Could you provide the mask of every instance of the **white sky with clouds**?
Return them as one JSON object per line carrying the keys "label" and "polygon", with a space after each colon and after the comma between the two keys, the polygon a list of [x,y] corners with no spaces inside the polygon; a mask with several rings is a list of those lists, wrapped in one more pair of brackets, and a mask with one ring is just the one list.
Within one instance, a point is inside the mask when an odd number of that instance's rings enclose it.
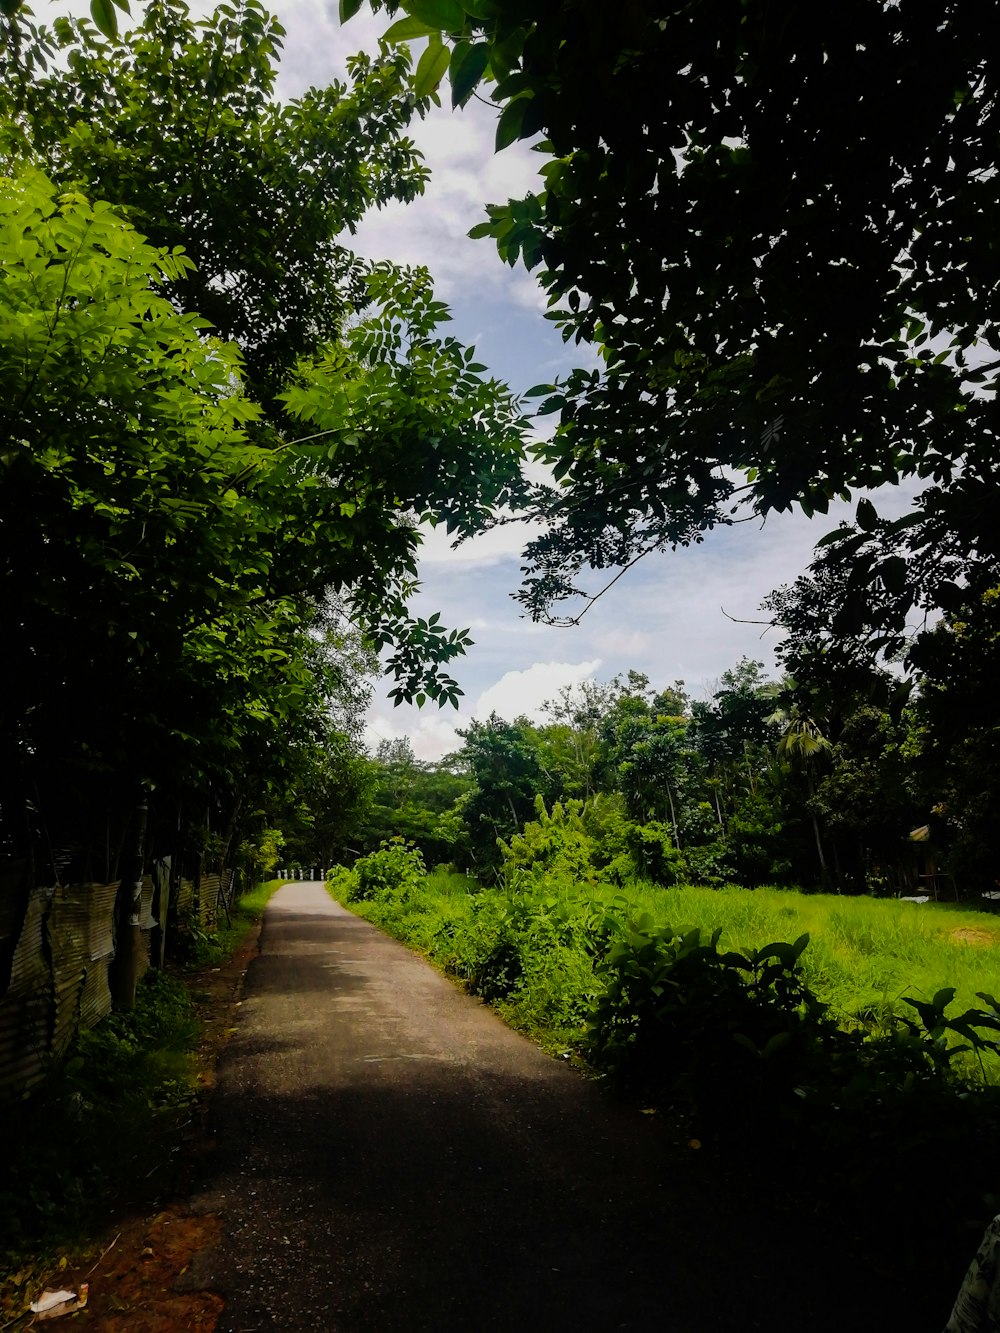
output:
{"label": "white sky with clouds", "polygon": [[[562,687],[588,678],[605,679],[632,668],[645,672],[658,687],[682,678],[694,696],[710,693],[722,672],[746,655],[773,667],[774,633],[726,617],[753,619],[764,596],[805,569],[817,539],[852,509],[843,505],[826,519],[808,521],[800,515],[771,516],[763,527],[751,524],[709,533],[699,547],[646,558],[590,609],[579,628],[561,629],[524,621],[510,595],[519,583],[519,551],[528,534],[515,528],[498,529],[452,551],[440,532],[430,534],[424,546],[419,614],[439,610],[446,625],[471,629],[476,646],[453,669],[467,695],[460,711],[391,706],[381,685],[369,718],[368,741],[374,747],[380,738],[409,735],[418,758],[434,759],[461,744],[454,728],[488,714],[540,716],[541,705]],[[435,279],[438,295],[452,306],[451,333],[477,346],[479,359],[518,392],[590,360],[563,341],[542,314],[544,301],[531,274],[502,265],[490,240],[470,241],[466,232],[484,217],[483,206],[534,189],[540,158],[521,144],[494,155],[495,111],[474,100],[463,112],[452,113],[447,105],[410,128],[430,167],[431,180],[425,196],[411,205],[389,207],[366,218],[352,244],[362,255],[427,265]],[[369,46],[387,21],[362,12],[341,30],[335,0],[280,0],[274,8],[288,33],[277,91],[286,98],[343,76],[348,53]],[[909,493],[881,494],[878,507],[887,514],[904,512],[910,501]],[[34,0],[40,21],[67,10],[67,4]],[[593,593],[607,580],[596,574],[586,584]],[[73,0],[70,12],[85,12],[85,0]],[[213,7],[200,1],[191,8],[201,14]]]}

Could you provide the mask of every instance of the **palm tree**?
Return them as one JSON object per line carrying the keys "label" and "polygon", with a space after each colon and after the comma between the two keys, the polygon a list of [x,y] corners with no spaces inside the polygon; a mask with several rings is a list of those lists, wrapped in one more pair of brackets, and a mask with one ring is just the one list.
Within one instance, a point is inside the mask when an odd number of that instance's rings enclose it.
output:
{"label": "palm tree", "polygon": [[[811,804],[815,794],[814,771],[821,755],[829,752],[831,748],[830,742],[823,734],[821,726],[816,720],[803,711],[796,702],[788,710],[778,709],[769,719],[781,727],[781,735],[776,748],[777,756],[787,762],[792,770],[805,776]],[[829,882],[829,872],[823,848],[818,819],[815,810],[810,809],[811,817],[821,873],[821,880],[825,888]]]}

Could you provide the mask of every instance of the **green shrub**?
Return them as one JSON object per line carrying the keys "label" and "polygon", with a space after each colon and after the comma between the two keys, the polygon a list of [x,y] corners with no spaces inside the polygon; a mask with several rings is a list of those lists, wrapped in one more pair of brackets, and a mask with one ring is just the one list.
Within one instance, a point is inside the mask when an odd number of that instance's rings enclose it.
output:
{"label": "green shrub", "polygon": [[804,935],[793,944],[776,942],[748,955],[718,951],[719,930],[706,941],[698,928],[680,932],[645,915],[633,924],[623,926],[595,970],[602,985],[588,1028],[588,1052],[593,1063],[620,1081],[665,1104],[677,1106],[706,1126],[718,1127],[737,1108],[744,1125],[795,1106],[822,1067],[824,1045],[838,1035],[821,1004],[804,983],[799,958],[809,939]]}
{"label": "green shrub", "polygon": [[348,873],[340,866],[327,873],[328,886],[335,886],[339,898],[345,902],[406,902],[427,876],[421,852],[412,844],[399,837],[381,842],[379,850],[357,860]]}
{"label": "green shrub", "polygon": [[54,1068],[48,1080],[27,1099],[2,1107],[9,1143],[18,1149],[7,1153],[0,1169],[0,1260],[10,1262],[45,1247],[75,1239],[81,1228],[106,1225],[108,1205],[122,1188],[131,1189],[150,1175],[150,1163],[156,1165],[198,1093],[192,1056],[198,1030],[187,988],[163,973],[150,971],[138,986],[133,1010],[116,1014],[78,1035],[65,1061]]}
{"label": "green shrub", "polygon": [[498,840],[504,875],[509,883],[512,871],[539,883],[555,879],[581,885],[596,885],[600,880],[618,887],[637,877],[662,886],[671,886],[685,877],[684,859],[673,845],[667,825],[654,822],[639,824],[626,818],[618,801],[598,796],[585,803],[578,800],[554,803],[549,813],[541,796],[535,800],[536,820],[528,822],[508,843]]}
{"label": "green shrub", "polygon": [[520,871],[537,878],[551,874],[584,882],[596,880],[595,857],[597,846],[585,827],[583,819],[584,803],[578,800],[554,803],[550,814],[540,794],[535,800],[536,820],[526,823],[521,833],[514,835],[508,844],[498,839],[503,874],[509,879],[512,872]]}

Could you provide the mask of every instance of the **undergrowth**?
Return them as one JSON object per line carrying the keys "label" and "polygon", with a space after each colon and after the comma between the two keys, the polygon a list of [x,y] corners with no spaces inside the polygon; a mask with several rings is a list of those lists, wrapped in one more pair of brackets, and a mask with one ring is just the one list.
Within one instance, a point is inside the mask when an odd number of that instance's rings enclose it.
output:
{"label": "undergrowth", "polygon": [[[54,1066],[45,1082],[23,1099],[0,1106],[6,1137],[0,1167],[0,1275],[4,1276],[5,1295],[24,1284],[28,1270],[61,1248],[79,1245],[108,1222],[110,1210],[125,1193],[134,1193],[178,1148],[198,1094],[194,1052],[200,1033],[189,989],[179,977],[150,970],[140,983],[132,1011],[112,1014],[95,1027],[79,1034],[65,1058]],[[194,931],[188,940],[187,967],[217,966],[229,958],[256,920],[280,881],[270,881],[244,896],[232,909],[232,924],[210,935]]]}
{"label": "undergrowth", "polygon": [[260,884],[237,899],[230,910],[229,920],[222,914],[214,930],[207,931],[194,923],[186,923],[179,930],[179,959],[187,968],[194,969],[217,966],[231,957],[251,929],[260,918],[270,898],[281,884],[282,880],[270,880]]}
{"label": "undergrowth", "polygon": [[106,1221],[108,1203],[127,1184],[146,1175],[156,1155],[155,1142],[185,1119],[196,1093],[192,1053],[199,1032],[186,986],[162,973],[149,972],[138,987],[135,1008],[127,1014],[115,1014],[77,1038],[64,1064],[27,1099],[4,1107],[7,1129],[0,1199],[0,1261],[6,1271],[26,1255],[69,1243],[83,1232]]}

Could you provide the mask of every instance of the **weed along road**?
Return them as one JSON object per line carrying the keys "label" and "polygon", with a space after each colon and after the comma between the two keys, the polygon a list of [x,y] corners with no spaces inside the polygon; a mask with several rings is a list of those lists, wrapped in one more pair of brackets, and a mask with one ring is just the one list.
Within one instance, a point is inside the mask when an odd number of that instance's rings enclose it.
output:
{"label": "weed along road", "polygon": [[266,913],[259,956],[250,965],[238,1029],[224,1056],[212,1113],[217,1145],[198,1208],[222,1215],[224,1240],[197,1265],[191,1279],[222,1293],[226,1303],[219,1330],[459,1331],[656,1329],[692,1333],[714,1330],[857,1330],[894,1327],[877,1310],[852,1308],[834,1257],[805,1267],[788,1235],[719,1196],[714,1165],[702,1154],[672,1142],[665,1126],[611,1100],[559,1061],[539,1051],[405,948],[337,905],[317,882],[282,887]]}

